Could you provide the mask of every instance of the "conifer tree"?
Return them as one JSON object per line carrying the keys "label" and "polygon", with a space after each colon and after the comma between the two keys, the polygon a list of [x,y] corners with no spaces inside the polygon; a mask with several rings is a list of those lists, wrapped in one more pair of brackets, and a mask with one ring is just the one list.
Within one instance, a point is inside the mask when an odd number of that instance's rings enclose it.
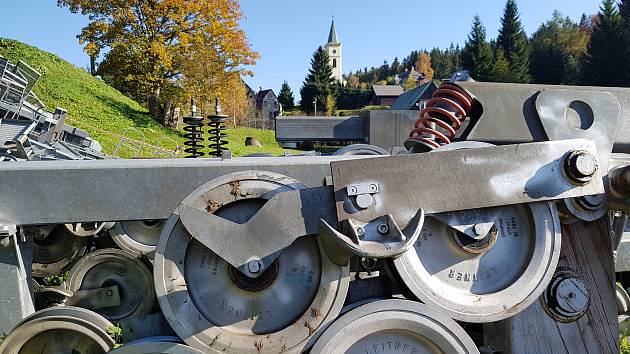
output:
{"label": "conifer tree", "polygon": [[630,0],[621,0],[619,4],[619,9],[620,15],[622,19],[623,25],[623,41],[621,47],[625,49],[624,54],[626,60],[624,60],[624,64],[622,68],[624,74],[623,79],[624,81],[623,86],[630,86],[630,60],[626,59],[630,56]]}
{"label": "conifer tree", "polygon": [[624,39],[622,18],[616,8],[614,0],[604,0],[598,14],[598,20],[593,27],[593,31],[587,52],[582,63],[582,83],[587,85],[604,86],[620,86],[624,84],[623,71],[627,58],[624,57],[625,51],[620,49]]}
{"label": "conifer tree", "polygon": [[497,47],[503,51],[505,58],[509,65],[509,69],[508,82],[527,83],[531,80],[529,72],[529,46],[528,39],[525,33],[519,18],[518,8],[515,0],[507,0],[503,16],[501,20],[501,26],[497,40]]}
{"label": "conifer tree", "polygon": [[492,49],[486,39],[486,30],[480,20],[479,16],[475,16],[473,22],[471,33],[469,35],[462,53],[462,65],[464,69],[469,71],[472,77],[479,81],[488,81],[491,79],[492,73],[493,56]]}
{"label": "conifer tree", "polygon": [[293,93],[290,87],[287,82],[288,81],[284,81],[280,90],[278,98],[279,103],[282,105],[284,110],[291,110],[295,107]]}
{"label": "conifer tree", "polygon": [[504,54],[503,50],[499,48],[497,51],[492,70],[492,75],[491,79],[495,82],[508,82],[509,78],[509,64]]}
{"label": "conifer tree", "polygon": [[317,101],[317,108],[320,113],[326,111],[331,105],[329,101],[333,94],[333,85],[335,81],[333,77],[332,68],[329,63],[329,57],[326,51],[320,46],[315,52],[311,60],[311,67],[300,91],[301,100],[300,104],[303,112],[310,113],[315,111],[314,101]]}

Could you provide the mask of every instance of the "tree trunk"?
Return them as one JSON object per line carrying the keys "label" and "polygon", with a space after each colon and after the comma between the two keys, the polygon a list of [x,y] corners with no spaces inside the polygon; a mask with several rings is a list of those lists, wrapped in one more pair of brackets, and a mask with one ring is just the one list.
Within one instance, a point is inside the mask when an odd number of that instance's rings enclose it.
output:
{"label": "tree trunk", "polygon": [[97,76],[96,67],[96,56],[94,55],[90,55],[90,72],[92,76]]}
{"label": "tree trunk", "polygon": [[150,115],[156,120],[164,124],[165,123],[164,118],[164,113],[161,106],[160,99],[160,88],[158,87],[153,90],[153,91],[149,98],[149,103],[148,101]]}

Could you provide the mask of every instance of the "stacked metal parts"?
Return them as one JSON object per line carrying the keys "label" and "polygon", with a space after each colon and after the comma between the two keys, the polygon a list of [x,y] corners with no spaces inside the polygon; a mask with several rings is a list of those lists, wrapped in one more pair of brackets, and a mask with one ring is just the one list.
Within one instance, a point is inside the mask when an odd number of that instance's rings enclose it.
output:
{"label": "stacked metal parts", "polygon": [[[412,131],[408,150],[389,151],[369,145],[348,146],[331,156],[258,157],[215,159],[7,162],[0,170],[0,226],[0,271],[5,283],[5,305],[0,308],[0,331],[6,333],[0,353],[278,353],[611,353],[619,351],[616,303],[626,313],[630,299],[621,291],[615,296],[612,240],[618,240],[617,269],[626,272],[625,238],[610,239],[624,233],[629,208],[629,146],[623,138],[630,129],[630,90],[550,87],[471,83],[447,83],[440,88]],[[501,124],[526,130],[506,141],[491,132]],[[23,187],[48,181],[54,171],[55,188],[44,191]],[[490,105],[495,102],[510,102],[510,106]],[[220,125],[223,116],[209,117]],[[220,128],[214,138],[222,141]]]}
{"label": "stacked metal parts", "polygon": [[21,61],[14,65],[7,59],[0,56],[0,161],[49,160],[66,160],[99,159],[104,158],[99,144],[90,138],[85,131],[64,124],[68,112],[58,108],[53,112],[47,112],[43,103],[32,91],[41,75],[27,64]]}

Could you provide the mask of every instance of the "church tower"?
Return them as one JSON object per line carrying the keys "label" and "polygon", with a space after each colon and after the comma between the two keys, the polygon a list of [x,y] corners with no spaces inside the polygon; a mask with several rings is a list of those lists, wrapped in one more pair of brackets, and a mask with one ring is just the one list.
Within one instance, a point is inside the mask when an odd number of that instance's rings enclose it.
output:
{"label": "church tower", "polygon": [[324,46],[327,52],[330,59],[330,65],[333,70],[333,76],[338,82],[343,82],[342,59],[342,45],[339,41],[335,25],[334,18],[332,22],[329,35],[327,44]]}

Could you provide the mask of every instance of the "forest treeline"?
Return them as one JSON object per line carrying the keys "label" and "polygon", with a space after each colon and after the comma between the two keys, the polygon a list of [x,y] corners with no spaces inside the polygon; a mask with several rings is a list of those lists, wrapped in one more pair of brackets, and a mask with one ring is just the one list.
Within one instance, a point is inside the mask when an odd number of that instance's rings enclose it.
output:
{"label": "forest treeline", "polygon": [[347,86],[352,89],[367,90],[374,84],[395,84],[400,82],[396,77],[413,68],[429,79],[441,80],[450,78],[454,72],[466,70],[478,81],[573,85],[630,86],[630,33],[630,0],[604,0],[598,14],[591,15],[583,14],[577,22],[557,11],[530,36],[524,32],[516,0],[508,0],[504,10],[499,31],[496,38],[490,39],[483,24],[478,16],[474,16],[471,30],[463,47],[453,44],[447,49],[415,50],[402,59],[394,58],[391,64],[386,60],[380,67],[364,68],[350,73],[346,76]]}

